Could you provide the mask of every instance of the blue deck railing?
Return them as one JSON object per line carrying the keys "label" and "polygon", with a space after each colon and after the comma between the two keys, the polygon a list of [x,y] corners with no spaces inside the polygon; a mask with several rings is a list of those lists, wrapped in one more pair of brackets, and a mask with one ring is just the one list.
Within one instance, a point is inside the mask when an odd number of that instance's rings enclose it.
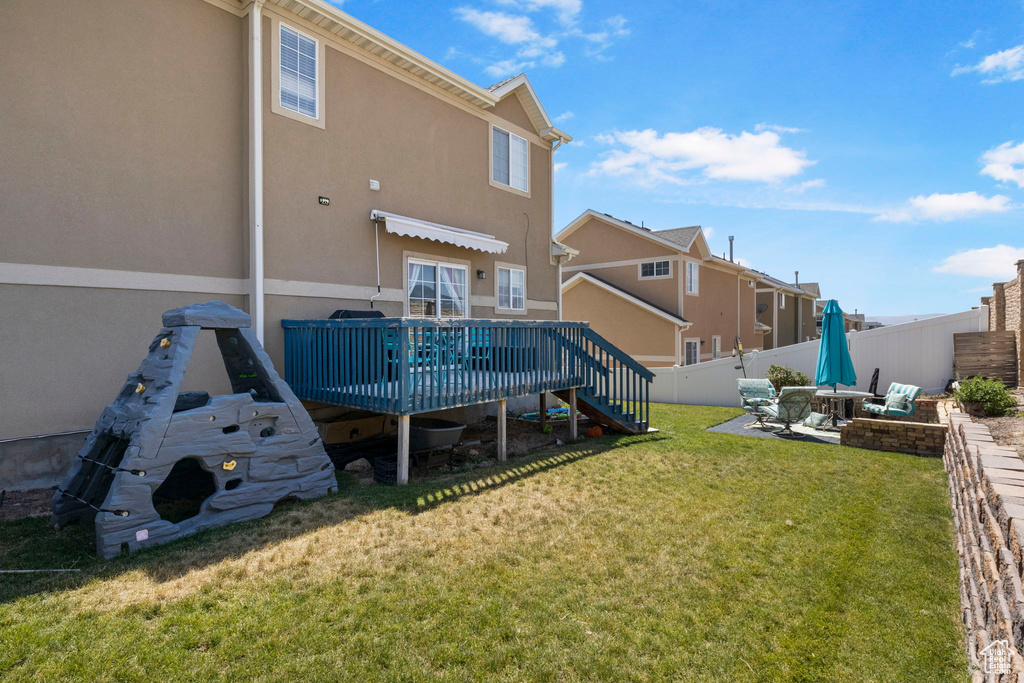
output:
{"label": "blue deck railing", "polygon": [[309,320],[284,320],[286,380],[299,398],[391,414],[411,414],[574,388],[581,389],[588,399],[646,426],[649,413],[649,383],[653,376],[648,370],[588,328],[586,323],[572,322],[457,319],[381,318],[377,319]]}

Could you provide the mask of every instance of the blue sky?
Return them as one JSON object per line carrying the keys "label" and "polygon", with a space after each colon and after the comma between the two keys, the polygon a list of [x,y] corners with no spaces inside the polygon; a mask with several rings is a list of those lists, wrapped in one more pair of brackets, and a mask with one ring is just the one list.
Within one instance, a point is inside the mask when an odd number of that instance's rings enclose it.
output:
{"label": "blue sky", "polygon": [[728,234],[736,236],[736,254],[748,265],[790,282],[796,269],[802,281],[819,281],[825,296],[838,298],[845,309],[876,315],[953,312],[976,305],[991,282],[1008,279],[1024,253],[1024,5],[1020,0],[897,2],[606,2],[599,0],[474,0],[426,3],[403,0],[347,0],[342,9],[482,86],[525,70],[551,116],[576,140],[556,153],[555,230],[589,207],[656,229],[700,224],[709,232],[712,250],[726,252]]}

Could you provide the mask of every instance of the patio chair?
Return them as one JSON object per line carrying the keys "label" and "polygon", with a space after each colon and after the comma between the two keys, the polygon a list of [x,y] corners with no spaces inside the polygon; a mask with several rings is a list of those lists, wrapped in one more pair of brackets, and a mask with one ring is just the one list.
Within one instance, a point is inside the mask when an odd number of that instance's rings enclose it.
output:
{"label": "patio chair", "polygon": [[812,405],[818,388],[813,387],[784,387],[779,394],[777,401],[773,404],[762,407],[768,419],[783,423],[783,428],[772,433],[781,436],[795,438],[803,438],[804,435],[794,433],[791,427],[793,423],[802,422],[809,417],[812,411]]}
{"label": "patio chair", "polygon": [[755,416],[757,421],[748,426],[756,426],[763,429],[767,427],[765,421],[767,416],[763,411],[763,407],[774,404],[776,393],[774,387],[768,379],[755,379],[737,378],[739,392],[741,397],[741,407],[747,412]]}
{"label": "patio chair", "polygon": [[892,382],[885,396],[882,404],[872,403],[865,399],[862,405],[864,412],[872,415],[885,416],[909,417],[914,415],[916,408],[916,400],[922,393],[922,388],[916,386]]}

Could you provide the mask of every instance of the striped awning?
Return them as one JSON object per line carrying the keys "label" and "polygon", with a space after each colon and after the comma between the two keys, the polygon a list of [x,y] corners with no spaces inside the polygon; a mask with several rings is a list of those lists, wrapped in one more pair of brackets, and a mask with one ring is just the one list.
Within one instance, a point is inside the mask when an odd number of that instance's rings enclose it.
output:
{"label": "striped awning", "polygon": [[508,243],[497,239],[490,235],[390,213],[378,210],[371,210],[371,220],[383,222],[388,233],[436,241],[485,252],[498,254],[507,252]]}

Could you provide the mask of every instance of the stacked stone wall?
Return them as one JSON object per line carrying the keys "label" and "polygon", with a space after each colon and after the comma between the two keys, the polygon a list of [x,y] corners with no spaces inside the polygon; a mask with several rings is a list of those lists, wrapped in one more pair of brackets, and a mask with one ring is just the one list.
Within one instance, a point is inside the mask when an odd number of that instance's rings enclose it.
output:
{"label": "stacked stone wall", "polygon": [[841,428],[840,443],[845,446],[933,457],[943,456],[946,433],[945,425],[878,419],[854,418]]}
{"label": "stacked stone wall", "polygon": [[[1019,653],[1024,646],[1024,595],[1021,578],[1024,561],[1024,464],[1014,448],[997,446],[986,426],[974,422],[965,414],[953,411],[944,403],[940,415],[949,427],[944,450],[944,462],[948,475],[959,563],[962,617],[965,626],[966,646],[975,681],[1022,682],[1024,678],[1024,660]],[[1009,643],[1011,672],[999,675],[983,673],[985,662],[984,650],[1000,639]]]}

